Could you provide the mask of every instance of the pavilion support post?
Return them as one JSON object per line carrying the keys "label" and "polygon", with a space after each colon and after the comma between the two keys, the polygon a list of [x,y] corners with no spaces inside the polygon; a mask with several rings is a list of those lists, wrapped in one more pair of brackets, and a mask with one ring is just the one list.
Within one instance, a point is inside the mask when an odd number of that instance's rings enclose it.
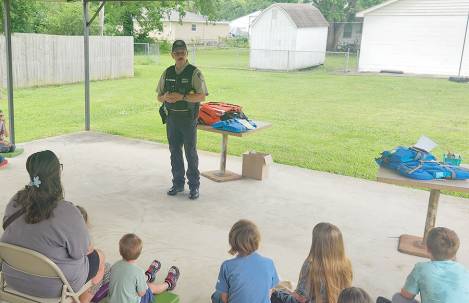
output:
{"label": "pavilion support post", "polygon": [[7,84],[9,117],[10,143],[15,144],[14,112],[13,87],[12,55],[11,33],[10,0],[3,0],[3,24],[5,39],[5,44],[7,75]]}
{"label": "pavilion support post", "polygon": [[89,0],[83,0],[83,19],[84,41],[84,68],[85,76],[84,74],[85,96],[85,130],[88,131],[90,130],[90,85],[89,54],[89,22],[88,24],[89,16]]}

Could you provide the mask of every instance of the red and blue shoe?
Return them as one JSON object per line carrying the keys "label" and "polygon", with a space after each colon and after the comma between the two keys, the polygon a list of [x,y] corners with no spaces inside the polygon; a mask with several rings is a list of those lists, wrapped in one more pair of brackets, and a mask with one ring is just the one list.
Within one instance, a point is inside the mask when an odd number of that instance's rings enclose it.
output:
{"label": "red and blue shoe", "polygon": [[146,271],[145,274],[147,277],[147,282],[151,282],[150,283],[154,282],[157,273],[161,268],[161,264],[158,260],[154,260],[150,265]]}
{"label": "red and blue shoe", "polygon": [[177,281],[178,280],[180,276],[180,272],[178,268],[175,266],[171,266],[165,279],[165,281],[168,285],[169,286],[167,290],[169,290],[170,291],[175,289]]}

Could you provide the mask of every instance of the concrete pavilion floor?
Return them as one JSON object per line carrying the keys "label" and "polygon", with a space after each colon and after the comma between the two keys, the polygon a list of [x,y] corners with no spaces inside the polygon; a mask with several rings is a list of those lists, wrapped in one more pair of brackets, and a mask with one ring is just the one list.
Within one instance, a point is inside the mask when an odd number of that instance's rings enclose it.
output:
{"label": "concrete pavilion floor", "polygon": [[[397,249],[397,237],[403,233],[422,235],[429,192],[276,164],[272,166],[270,178],[265,181],[243,180],[218,184],[202,177],[201,196],[198,201],[189,201],[186,194],[170,198],[165,193],[170,183],[169,151],[166,145],[90,132],[84,132],[31,142],[22,145],[27,151],[19,157],[11,159],[9,167],[0,171],[0,210],[4,208],[10,197],[28,181],[25,165],[26,157],[33,152],[48,149],[57,153],[64,165],[63,180],[67,200],[86,207],[90,216],[91,232],[96,247],[103,249],[109,261],[119,260],[118,241],[123,234],[133,231],[144,240],[144,250],[137,264],[145,268],[154,257],[162,261],[164,271],[174,263],[180,267],[182,274],[177,290],[183,303],[207,303],[214,287],[221,262],[229,257],[227,239],[230,226],[241,217],[256,221],[262,233],[261,253],[272,258],[282,279],[296,281],[302,263],[310,248],[312,227],[318,222],[327,221],[338,225],[343,232],[347,253],[352,262],[354,271],[354,285],[365,288],[373,296],[390,295],[399,290],[414,264],[424,259],[399,253]],[[457,231],[462,242],[458,260],[469,267],[469,200],[442,195],[436,225],[449,227]],[[200,171],[218,168],[219,154],[200,152]],[[237,157],[228,157],[228,169],[240,172],[241,160]]]}

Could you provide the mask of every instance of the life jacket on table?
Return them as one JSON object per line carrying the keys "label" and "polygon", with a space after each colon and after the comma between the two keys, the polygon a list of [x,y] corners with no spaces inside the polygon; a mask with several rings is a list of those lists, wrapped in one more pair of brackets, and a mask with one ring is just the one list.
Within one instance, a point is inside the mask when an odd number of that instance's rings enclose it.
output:
{"label": "life jacket on table", "polygon": [[464,180],[469,179],[469,169],[457,166],[449,165],[438,162],[435,156],[428,152],[414,147],[404,147],[400,146],[390,151],[384,151],[379,158],[374,159],[381,166],[393,170],[406,177],[419,180],[449,179],[452,180]]}

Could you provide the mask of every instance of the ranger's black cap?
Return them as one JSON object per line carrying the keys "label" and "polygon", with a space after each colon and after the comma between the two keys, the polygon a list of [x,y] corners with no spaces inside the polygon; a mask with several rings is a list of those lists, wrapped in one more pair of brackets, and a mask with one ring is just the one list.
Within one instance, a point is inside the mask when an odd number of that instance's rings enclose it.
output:
{"label": "ranger's black cap", "polygon": [[186,43],[182,40],[178,40],[174,41],[174,42],[172,46],[172,52],[174,52],[180,49],[187,50],[187,48]]}

